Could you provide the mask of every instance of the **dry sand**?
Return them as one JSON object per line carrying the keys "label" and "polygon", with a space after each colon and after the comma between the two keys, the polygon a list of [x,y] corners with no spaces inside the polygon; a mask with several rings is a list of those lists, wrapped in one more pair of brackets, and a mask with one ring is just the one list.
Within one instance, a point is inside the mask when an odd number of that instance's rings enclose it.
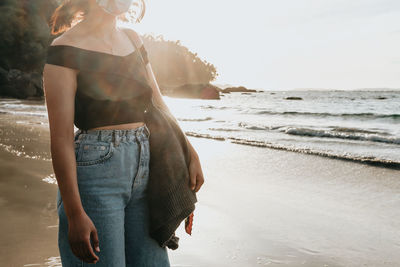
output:
{"label": "dry sand", "polygon": [[[400,266],[400,175],[400,171],[309,155],[234,144],[227,142],[188,137],[200,155],[206,182],[199,192],[194,218],[192,236],[185,233],[182,224],[177,232],[180,246],[177,250],[168,250],[172,266],[202,266],[206,267],[241,266]],[[0,222],[0,266],[60,266],[57,242],[57,217],[55,203],[57,185],[45,182],[55,180],[47,177],[52,174],[48,142],[48,129],[34,122],[18,124],[19,119],[8,115],[0,115],[0,169],[0,211],[2,215]],[[40,155],[39,159],[31,158]]]}

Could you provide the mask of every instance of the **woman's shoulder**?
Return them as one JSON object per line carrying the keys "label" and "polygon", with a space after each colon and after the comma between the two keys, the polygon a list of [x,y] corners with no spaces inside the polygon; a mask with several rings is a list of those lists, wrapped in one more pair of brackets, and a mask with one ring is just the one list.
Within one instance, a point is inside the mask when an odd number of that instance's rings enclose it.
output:
{"label": "woman's shoulder", "polygon": [[83,38],[79,36],[69,32],[68,30],[67,32],[65,32],[59,36],[53,39],[49,46],[50,47],[56,46],[63,47],[70,47],[75,48],[73,47],[81,48],[85,49],[85,46],[86,44],[82,42]]}
{"label": "woman's shoulder", "polygon": [[75,36],[68,31],[53,39],[47,49],[46,57],[46,61],[45,63],[49,64],[62,66],[67,67],[73,69],[80,69],[80,65],[82,53],[81,54],[82,49],[78,47],[82,46],[81,45],[78,38],[74,37]]}
{"label": "woman's shoulder", "polygon": [[119,27],[119,29],[125,32],[131,36],[131,37],[138,38],[139,36],[139,35],[134,29],[127,27]]}
{"label": "woman's shoulder", "polygon": [[131,40],[135,42],[136,47],[141,47],[143,45],[143,41],[139,33],[137,33],[134,29],[125,27],[120,27],[120,30],[124,31],[127,35],[128,34],[131,39]]}
{"label": "woman's shoulder", "polygon": [[79,22],[78,24],[72,27],[68,30],[64,32],[57,37],[53,39],[50,45],[50,46],[57,45],[59,45],[80,46],[81,40],[84,40],[84,38],[87,34],[81,26]]}
{"label": "woman's shoulder", "polygon": [[130,39],[135,43],[135,47],[138,48],[141,55],[146,66],[149,62],[147,51],[144,45],[143,39],[142,38],[139,33],[138,33],[134,30],[130,28],[120,28],[127,34],[128,34]]}

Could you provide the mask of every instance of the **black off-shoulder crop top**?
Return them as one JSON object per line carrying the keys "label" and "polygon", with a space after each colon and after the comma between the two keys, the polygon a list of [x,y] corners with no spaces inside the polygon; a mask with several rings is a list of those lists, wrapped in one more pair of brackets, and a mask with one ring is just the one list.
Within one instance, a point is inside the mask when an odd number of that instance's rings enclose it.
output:
{"label": "black off-shoulder crop top", "polygon": [[136,49],[126,56],[113,55],[107,53],[84,49],[67,45],[54,45],[48,47],[47,54],[46,63],[50,64],[59,65],[79,70],[77,77],[77,89],[75,99],[75,108],[74,123],[78,129],[87,130],[96,127],[134,122],[144,122],[144,114],[148,111],[148,107],[152,94],[152,89],[149,85],[146,79],[147,76],[146,65],[149,62],[146,49],[143,44],[139,49],[137,47],[129,34],[127,35]]}
{"label": "black off-shoulder crop top", "polygon": [[74,124],[80,129],[85,130],[101,126],[144,121],[150,132],[149,139],[150,147],[149,180],[146,190],[150,221],[149,230],[150,236],[156,240],[161,247],[177,248],[179,238],[175,236],[175,232],[182,221],[188,222],[192,219],[197,199],[196,193],[189,188],[189,166],[191,157],[186,138],[175,119],[166,112],[153,103],[152,89],[146,79],[147,72],[145,67],[148,62],[146,50],[143,45],[138,49],[128,33],[127,34],[135,47],[135,51],[125,56],[120,56],[88,50],[66,45],[57,45],[48,47],[46,63],[64,66],[79,70],[77,77],[77,90],[75,98],[75,113]]}

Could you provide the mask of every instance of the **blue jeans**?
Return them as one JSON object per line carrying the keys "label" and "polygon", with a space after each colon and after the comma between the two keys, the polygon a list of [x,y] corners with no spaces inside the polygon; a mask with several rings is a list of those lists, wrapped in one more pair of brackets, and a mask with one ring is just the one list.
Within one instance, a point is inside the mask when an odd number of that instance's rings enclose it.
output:
{"label": "blue jeans", "polygon": [[149,218],[145,191],[149,177],[149,162],[150,158],[149,141],[150,132],[145,124],[135,129],[121,130],[94,130],[84,131],[78,130],[75,134],[75,153],[77,165],[77,180],[82,204],[85,211],[93,222],[98,232],[100,252],[93,251],[100,258],[96,264],[89,264],[76,257],[71,250],[68,240],[68,223],[59,189],[57,195],[57,210],[59,218],[58,244],[63,267],[93,266],[116,267],[130,266],[139,267],[166,267],[170,266],[167,249],[160,247],[156,241],[149,236]]}

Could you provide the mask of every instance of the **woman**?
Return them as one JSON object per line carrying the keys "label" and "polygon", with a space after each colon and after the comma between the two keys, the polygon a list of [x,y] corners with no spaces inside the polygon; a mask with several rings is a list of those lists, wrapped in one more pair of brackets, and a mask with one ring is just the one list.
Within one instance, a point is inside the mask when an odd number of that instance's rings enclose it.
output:
{"label": "woman", "polygon": [[[64,0],[52,16],[52,34],[63,33],[51,43],[43,73],[45,95],[49,121],[53,167],[58,182],[57,207],[59,218],[58,245],[63,266],[82,266],[86,263],[95,263],[99,266],[115,267],[128,266],[170,266],[166,245],[179,239],[172,234],[182,220],[192,214],[196,200],[195,194],[203,184],[204,180],[198,155],[180,128],[163,100],[140,36],[131,29],[116,27],[117,19],[124,16],[133,4],[133,0]],[[74,124],[80,129],[74,134]]]}

